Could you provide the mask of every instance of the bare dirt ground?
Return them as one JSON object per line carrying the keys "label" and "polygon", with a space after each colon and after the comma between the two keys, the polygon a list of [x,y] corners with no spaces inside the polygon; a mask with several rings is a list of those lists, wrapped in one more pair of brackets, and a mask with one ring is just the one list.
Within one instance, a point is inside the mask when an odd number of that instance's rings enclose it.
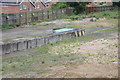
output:
{"label": "bare dirt ground", "polygon": [[117,35],[118,34],[114,33],[114,38],[117,38],[115,39],[109,39],[111,38],[105,39],[100,39],[85,43],[78,47],[74,47],[73,50],[76,53],[80,55],[85,55],[86,57],[86,61],[82,64],[78,64],[77,62],[72,64],[69,66],[63,66],[53,67],[53,72],[49,74],[45,75],[37,76],[40,77],[57,78],[117,78],[118,76],[118,52],[117,43],[118,45]]}
{"label": "bare dirt ground", "polygon": [[103,64],[105,65],[101,64],[97,64],[91,63],[93,64],[80,64],[78,65],[76,64],[72,66],[68,67],[61,66],[54,68],[56,67],[53,67],[54,71],[53,73],[45,75],[38,76],[38,77],[42,77],[47,78],[45,77],[50,78],[117,78],[118,76],[118,69],[117,71],[118,67],[119,66],[112,64],[108,65],[110,64]]}
{"label": "bare dirt ground", "polygon": [[[62,60],[64,61],[60,63],[63,65],[50,65],[54,63],[52,62],[48,63],[50,64],[45,63],[43,67],[40,65],[38,65],[42,67],[38,67],[37,68],[38,64],[33,68],[36,68],[38,72],[39,71],[43,70],[45,67],[45,70],[49,70],[47,71],[42,73],[42,71],[40,74],[36,74],[36,72],[29,72],[24,74],[23,72],[19,72],[19,71],[14,73],[14,72],[12,73],[4,74],[3,77],[15,77],[16,74],[16,78],[27,78],[34,75],[35,78],[117,78],[118,76],[118,37],[117,32],[109,34],[112,35],[109,37],[98,39],[88,42],[84,43],[80,43],[82,45],[74,46],[79,43],[74,43],[69,45],[70,46],[72,45],[72,47],[70,47],[71,51],[71,53],[78,55],[76,57],[72,56],[71,56],[73,59],[66,62],[67,60],[65,58],[61,58],[60,60],[64,59],[66,60]],[[32,54],[30,50],[25,50],[27,51],[21,51],[17,54],[26,53]],[[84,56],[84,62],[82,63],[79,62],[79,59],[82,57],[80,56]],[[63,47],[65,46],[58,46],[58,49]],[[55,54],[55,51],[52,53]],[[59,62],[56,63],[60,64]],[[20,56],[19,54],[18,56]],[[49,66],[51,67],[48,67]]]}
{"label": "bare dirt ground", "polygon": [[66,18],[65,20],[63,19],[60,20],[58,20],[47,22],[38,23],[35,25],[23,25],[19,27],[13,29],[5,30],[2,31],[2,40],[8,40],[25,37],[33,37],[43,35],[51,34],[52,33],[52,29],[54,28],[61,27],[66,27],[61,24],[69,22],[70,24],[70,21],[66,21]]}
{"label": "bare dirt ground", "polygon": [[[88,27],[88,28],[91,27],[96,26],[94,27],[101,26],[106,26],[104,27],[108,26],[106,27],[111,26],[116,26],[113,24],[117,23],[116,21],[118,20],[113,20],[109,21],[103,18],[104,19],[99,19],[98,22],[90,22],[90,19],[92,18],[87,18],[82,20],[76,21],[72,21],[69,19],[61,19],[47,22],[37,23],[34,25],[22,25],[19,27],[13,29],[5,30],[2,31],[2,40],[5,41],[9,41],[9,40],[22,38],[29,37],[27,38],[32,37],[34,37],[47,35],[52,33],[52,29],[54,28],[63,27],[74,27],[74,25],[78,25],[78,29],[80,27],[86,27],[84,28]],[[89,23],[89,26],[88,25]]]}
{"label": "bare dirt ground", "polygon": [[[86,35],[81,38],[87,37],[86,38],[78,42],[67,44],[62,43],[62,44],[55,46],[51,47],[48,51],[48,53],[38,53],[39,49],[33,49],[15,52],[14,52],[11,54],[3,55],[3,64],[5,68],[3,75],[4,78],[34,78],[32,77],[37,78],[117,78],[118,76],[118,45],[119,47],[118,40],[118,28],[114,26],[113,25],[112,27],[113,23],[105,22],[104,21],[100,22],[89,22],[73,21],[73,23],[71,24],[67,19],[66,22],[68,22],[69,26],[72,25],[78,25],[79,28],[79,26],[92,27],[90,28],[86,28]],[[36,25],[40,28],[32,28],[32,25],[28,30],[28,31],[24,30],[28,28],[24,27],[16,29],[15,32],[14,32],[11,30],[6,31],[5,35],[9,34],[9,31],[12,32],[13,36],[16,35],[14,38],[17,37],[19,37],[20,36],[13,33],[15,33],[21,34],[21,31],[24,35],[26,34],[27,36],[29,32],[31,36],[32,32],[38,33],[42,31],[41,29],[42,28],[38,26],[39,24]],[[56,23],[54,20],[53,22],[49,23],[51,22],[41,23],[40,25],[48,27],[43,30],[48,30],[52,28]],[[58,27],[62,26],[64,24],[68,25],[63,21],[62,25],[58,24],[57,28]],[[102,27],[96,27],[99,25],[104,25]],[[59,59],[59,54],[64,54],[60,56],[62,57],[60,58]],[[9,36],[11,37],[11,40],[14,37]],[[91,39],[91,41],[90,41],[86,39]],[[105,24],[107,26],[103,27]],[[57,20],[57,22],[59,21],[61,20]],[[31,29],[30,33],[29,31],[30,29]],[[86,25],[89,24],[88,26]],[[41,31],[38,30],[40,29]]]}

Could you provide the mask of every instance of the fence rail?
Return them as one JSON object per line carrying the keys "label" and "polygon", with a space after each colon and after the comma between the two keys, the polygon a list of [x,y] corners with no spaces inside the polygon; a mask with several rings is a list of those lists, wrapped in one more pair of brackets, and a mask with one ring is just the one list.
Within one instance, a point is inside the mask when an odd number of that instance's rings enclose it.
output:
{"label": "fence rail", "polygon": [[[17,24],[21,25],[22,24],[26,24],[31,22],[40,20],[53,19],[57,19],[63,16],[64,15],[66,15],[71,16],[73,13],[73,9],[69,8],[63,8],[65,9],[51,10],[46,11],[32,12],[21,13],[15,14],[2,14],[2,22],[1,20],[0,18],[0,22],[1,22],[3,23],[0,25],[10,24],[14,25]],[[101,7],[90,7],[88,8],[83,12],[87,13],[100,12],[108,10],[112,10],[114,8],[111,6],[105,6]]]}

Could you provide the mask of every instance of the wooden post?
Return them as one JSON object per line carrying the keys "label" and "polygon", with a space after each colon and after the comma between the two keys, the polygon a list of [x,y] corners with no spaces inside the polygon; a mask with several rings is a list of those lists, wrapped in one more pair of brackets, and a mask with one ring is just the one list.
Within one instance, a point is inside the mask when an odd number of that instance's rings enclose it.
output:
{"label": "wooden post", "polygon": [[59,17],[62,17],[62,9],[60,9],[60,12],[61,16]]}
{"label": "wooden post", "polygon": [[44,11],[42,11],[42,20],[44,20]]}
{"label": "wooden post", "polygon": [[40,20],[39,15],[39,10],[37,13],[38,20]]}
{"label": "wooden post", "polygon": [[104,7],[104,12],[105,10],[105,5]]}
{"label": "wooden post", "polygon": [[57,9],[55,10],[56,16],[55,20],[56,19],[58,18],[57,12]]}
{"label": "wooden post", "polygon": [[104,11],[106,11],[106,6],[104,6]]}
{"label": "wooden post", "polygon": [[101,7],[102,9],[102,13],[103,11],[103,7]]}
{"label": "wooden post", "polygon": [[19,13],[19,23],[21,26],[21,13]]}
{"label": "wooden post", "polygon": [[93,6],[92,12],[94,13],[94,8]]}
{"label": "wooden post", "polygon": [[47,19],[49,19],[49,9],[47,12]]}
{"label": "wooden post", "polygon": [[15,14],[13,14],[12,24],[15,25]]}
{"label": "wooden post", "polygon": [[39,19],[38,10],[37,13],[37,22]]}
{"label": "wooden post", "polygon": [[52,19],[54,19],[54,14],[52,9]]}
{"label": "wooden post", "polygon": [[8,14],[4,15],[6,16],[6,20],[5,24],[8,24]]}
{"label": "wooden post", "polygon": [[92,7],[92,12],[94,12],[94,7]]}
{"label": "wooden post", "polygon": [[28,23],[27,16],[27,11],[25,14],[26,21],[26,25]]}
{"label": "wooden post", "polygon": [[2,17],[3,15],[4,14],[0,14],[0,26],[2,26],[3,22],[2,18],[4,17]]}
{"label": "wooden post", "polygon": [[31,23],[33,20],[33,16],[31,11]]}
{"label": "wooden post", "polygon": [[90,10],[88,6],[87,9],[87,13],[88,15],[90,11],[88,10]]}

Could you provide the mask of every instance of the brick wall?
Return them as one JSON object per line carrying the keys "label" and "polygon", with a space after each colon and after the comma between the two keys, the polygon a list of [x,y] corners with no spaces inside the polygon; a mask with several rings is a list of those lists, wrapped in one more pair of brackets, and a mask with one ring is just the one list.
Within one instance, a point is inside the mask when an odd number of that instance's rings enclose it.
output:
{"label": "brick wall", "polygon": [[36,11],[44,10],[45,9],[44,5],[40,2],[36,2],[36,5],[39,5],[39,8],[36,8]]}
{"label": "brick wall", "polygon": [[114,4],[111,2],[107,2],[108,5],[112,6]]}
{"label": "brick wall", "polygon": [[2,8],[2,12],[0,13],[8,13],[6,14],[10,13],[9,14],[15,13],[19,13],[19,6],[15,5],[11,5],[7,7],[0,7]]}
{"label": "brick wall", "polygon": [[[29,2],[24,2],[20,5],[22,5],[22,10],[20,10],[20,6],[18,5],[10,5],[7,7],[2,7],[0,6],[1,11],[0,12],[1,13],[11,14],[15,13],[19,13],[28,12],[33,11],[31,12],[35,11],[39,11],[45,9],[47,9],[41,4],[43,3],[39,2],[35,3],[41,6],[39,8],[35,8],[35,6]],[[23,9],[23,5],[26,4],[26,9]]]}
{"label": "brick wall", "polygon": [[21,11],[19,8],[20,13],[24,12],[35,11],[35,6],[30,3],[31,2],[24,2],[20,5],[22,5],[26,4],[26,9],[22,9]]}
{"label": "brick wall", "polygon": [[[90,3],[86,6],[91,7],[98,7],[99,2],[98,4]],[[112,6],[114,4],[111,2],[106,2],[107,5]]]}

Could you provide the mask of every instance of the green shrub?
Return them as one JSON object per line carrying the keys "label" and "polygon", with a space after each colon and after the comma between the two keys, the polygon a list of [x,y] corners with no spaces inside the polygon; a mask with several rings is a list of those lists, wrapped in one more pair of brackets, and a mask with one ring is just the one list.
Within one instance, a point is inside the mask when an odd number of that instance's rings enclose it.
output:
{"label": "green shrub", "polygon": [[[97,19],[102,18],[106,17],[104,18],[109,18],[118,19],[118,10],[114,10],[116,9],[110,11],[108,10],[109,11],[99,12],[87,14],[79,14],[75,16],[75,15],[70,17],[71,20],[80,20],[86,18],[96,18]],[[92,19],[91,21],[93,21]]]}
{"label": "green shrub", "polygon": [[17,24],[15,25],[8,24],[0,26],[1,31],[2,30],[10,29],[20,26]]}

